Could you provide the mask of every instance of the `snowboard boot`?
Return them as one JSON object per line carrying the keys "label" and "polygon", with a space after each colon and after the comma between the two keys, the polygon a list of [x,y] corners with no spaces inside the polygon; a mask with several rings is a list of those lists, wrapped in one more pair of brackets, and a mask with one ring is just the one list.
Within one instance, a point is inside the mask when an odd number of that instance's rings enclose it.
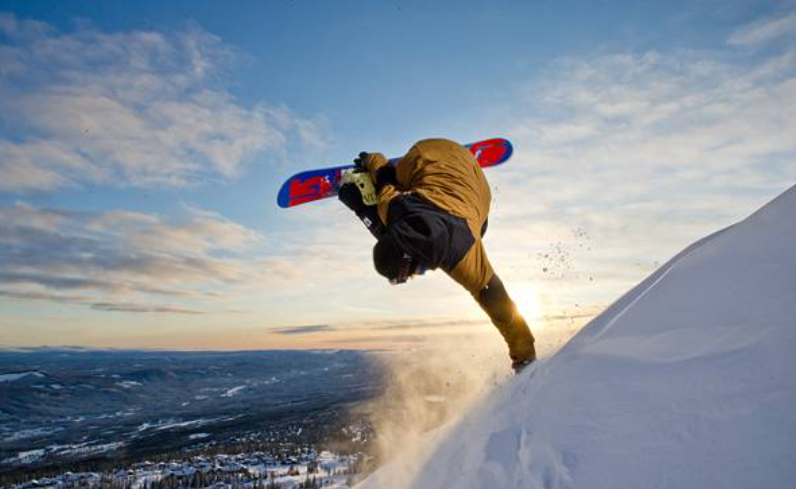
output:
{"label": "snowboard boot", "polygon": [[531,336],[530,341],[525,341],[521,342],[521,345],[510,346],[510,357],[512,360],[512,368],[517,374],[536,360],[536,355],[533,338]]}

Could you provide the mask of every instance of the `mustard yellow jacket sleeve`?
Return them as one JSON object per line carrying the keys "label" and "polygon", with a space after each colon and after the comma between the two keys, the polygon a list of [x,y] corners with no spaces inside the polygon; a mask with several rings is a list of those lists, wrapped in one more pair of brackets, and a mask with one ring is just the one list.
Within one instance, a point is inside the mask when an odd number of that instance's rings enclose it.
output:
{"label": "mustard yellow jacket sleeve", "polygon": [[[387,225],[389,205],[392,199],[403,192],[411,190],[411,184],[412,178],[420,161],[422,160],[422,155],[417,145],[414,145],[399,161],[396,165],[396,175],[397,185],[391,184],[384,185],[379,193],[378,200],[378,213],[383,223]],[[380,169],[389,163],[384,156],[376,153],[373,158],[368,161],[368,168],[370,175],[375,183],[377,180],[377,174]]]}

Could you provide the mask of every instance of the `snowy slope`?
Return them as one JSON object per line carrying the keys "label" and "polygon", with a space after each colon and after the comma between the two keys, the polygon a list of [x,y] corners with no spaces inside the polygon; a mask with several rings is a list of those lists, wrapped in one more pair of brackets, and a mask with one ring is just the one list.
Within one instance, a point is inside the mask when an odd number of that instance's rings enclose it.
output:
{"label": "snowy slope", "polygon": [[397,461],[369,477],[358,489],[433,488],[547,488],[788,488],[796,485],[796,186],[745,220],[703,239],[684,250],[596,318],[555,355],[495,391],[444,433],[434,433],[416,457]]}

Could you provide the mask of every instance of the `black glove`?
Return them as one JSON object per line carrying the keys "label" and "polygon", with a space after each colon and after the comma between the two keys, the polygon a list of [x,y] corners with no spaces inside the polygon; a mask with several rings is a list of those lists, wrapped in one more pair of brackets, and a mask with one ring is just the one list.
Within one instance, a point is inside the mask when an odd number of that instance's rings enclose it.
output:
{"label": "black glove", "polygon": [[360,191],[356,184],[352,183],[346,183],[339,188],[338,195],[338,199],[350,209],[358,215],[362,212],[365,205]]}
{"label": "black glove", "polygon": [[367,171],[367,165],[368,153],[363,151],[359,153],[358,157],[353,160],[355,166],[358,171]]}
{"label": "black glove", "polygon": [[384,228],[378,215],[378,211],[377,206],[373,205],[368,206],[363,201],[359,188],[354,183],[348,183],[341,186],[338,192],[338,199],[356,214],[373,236],[379,239],[384,231]]}

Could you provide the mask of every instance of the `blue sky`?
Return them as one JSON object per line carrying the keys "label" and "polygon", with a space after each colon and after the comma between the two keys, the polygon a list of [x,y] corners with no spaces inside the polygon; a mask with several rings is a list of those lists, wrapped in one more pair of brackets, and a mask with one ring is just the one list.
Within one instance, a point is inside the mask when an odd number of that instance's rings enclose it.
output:
{"label": "blue sky", "polygon": [[186,348],[399,347],[465,335],[481,340],[495,336],[468,294],[439,273],[393,289],[371,270],[369,236],[336,202],[325,202],[287,211],[276,208],[275,195],[283,179],[296,171],[347,162],[362,149],[400,155],[417,139],[438,135],[465,142],[496,136],[511,137],[517,150],[511,164],[488,173],[495,194],[487,248],[498,271],[542,338],[567,335],[689,242],[744,217],[793,183],[796,121],[796,5],[792,2],[408,2],[294,1],[260,2],[0,2],[0,241],[0,344]]}

